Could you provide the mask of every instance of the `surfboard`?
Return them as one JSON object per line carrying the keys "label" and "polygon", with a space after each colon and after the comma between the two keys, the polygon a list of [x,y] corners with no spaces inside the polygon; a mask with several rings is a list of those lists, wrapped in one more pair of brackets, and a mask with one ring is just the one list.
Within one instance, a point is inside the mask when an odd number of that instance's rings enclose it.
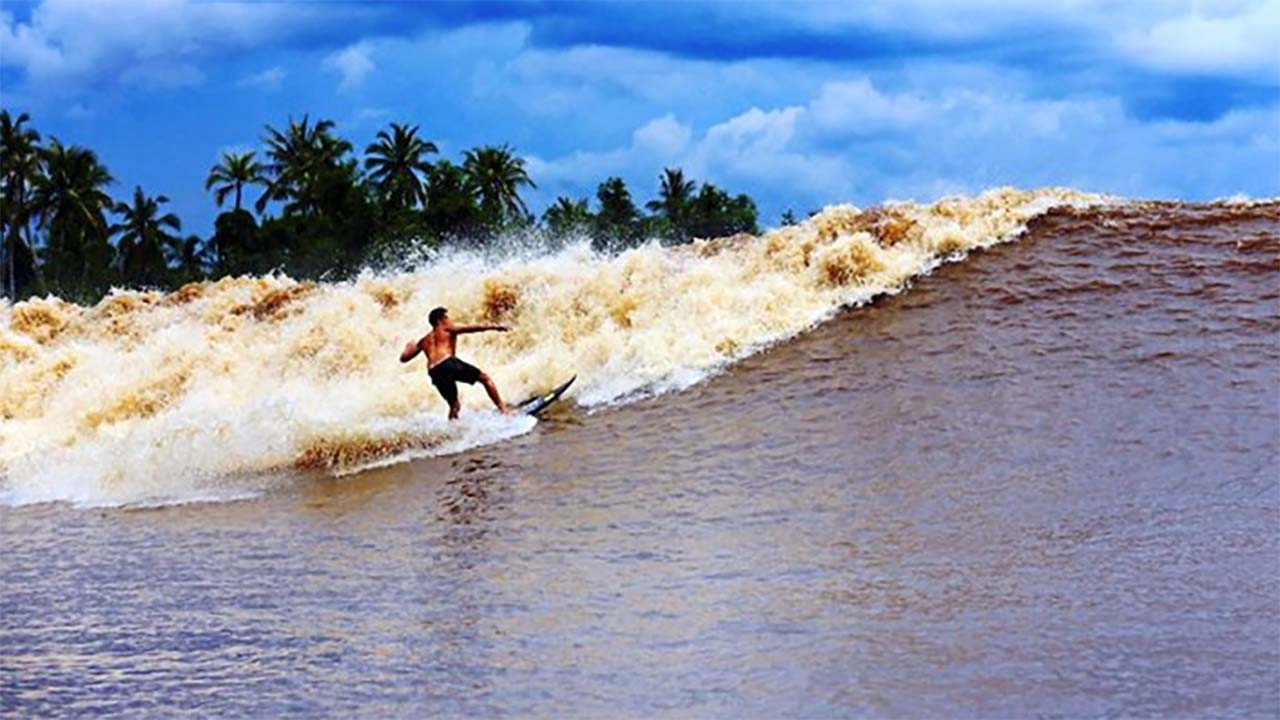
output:
{"label": "surfboard", "polygon": [[566,391],[576,378],[576,374],[567,381],[548,393],[533,396],[520,403],[517,407],[520,412],[525,415],[536,416],[548,406],[554,402]]}

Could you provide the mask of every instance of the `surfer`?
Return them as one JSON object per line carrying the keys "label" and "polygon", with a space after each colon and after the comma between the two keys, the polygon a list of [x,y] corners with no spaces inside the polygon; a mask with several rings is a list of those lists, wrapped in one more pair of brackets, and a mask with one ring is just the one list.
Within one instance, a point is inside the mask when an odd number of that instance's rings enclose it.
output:
{"label": "surfer", "polygon": [[448,316],[448,310],[442,306],[431,310],[428,319],[433,329],[418,341],[408,343],[400,357],[402,363],[409,362],[421,352],[425,353],[428,363],[428,372],[433,384],[449,405],[449,420],[457,419],[461,406],[458,395],[457,382],[472,384],[480,382],[499,411],[510,415],[510,411],[502,399],[493,381],[486,373],[456,357],[457,335],[488,331],[507,332],[509,328],[502,325],[455,325]]}

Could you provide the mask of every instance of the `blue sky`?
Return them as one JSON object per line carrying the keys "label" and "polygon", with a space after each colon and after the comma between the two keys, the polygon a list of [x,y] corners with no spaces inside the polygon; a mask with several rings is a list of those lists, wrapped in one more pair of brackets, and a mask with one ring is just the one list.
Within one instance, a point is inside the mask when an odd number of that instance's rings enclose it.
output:
{"label": "blue sky", "polygon": [[788,206],[802,212],[840,201],[866,205],[890,199],[926,199],[1000,185],[1063,185],[1136,197],[1207,199],[1235,195],[1280,196],[1280,0],[1107,2],[1091,0],[916,0],[816,3],[773,2],[283,3],[74,0],[0,3],[0,106],[30,113],[39,132],[95,149],[118,180],[112,194],[124,199],[135,185],[170,198],[187,231],[208,234],[217,210],[202,181],[222,151],[257,149],[266,123],[278,127],[303,114],[336,120],[338,132],[362,149],[390,121],[414,123],[452,160],[473,145],[510,143],[523,157],[538,188],[526,194],[535,211],[562,195],[588,198],[609,174],[625,177],[639,203],[653,196],[662,167],[679,166],[695,178],[756,197],[766,226]]}

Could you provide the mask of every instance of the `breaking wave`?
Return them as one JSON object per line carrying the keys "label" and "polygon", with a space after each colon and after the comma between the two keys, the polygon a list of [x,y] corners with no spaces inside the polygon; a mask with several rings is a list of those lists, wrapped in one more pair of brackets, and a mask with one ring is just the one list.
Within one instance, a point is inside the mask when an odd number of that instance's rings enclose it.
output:
{"label": "breaking wave", "polygon": [[843,308],[904,289],[911,280],[969,251],[1016,239],[1032,219],[1057,206],[1088,207],[1110,199],[1065,189],[999,190],[973,198],[948,198],[932,204],[893,203],[863,211],[848,205],[829,207],[805,223],[753,237],[744,235],[671,248],[654,243],[613,256],[594,253],[585,244],[497,259],[466,253],[444,254],[421,269],[371,272],[345,283],[298,282],[287,277],[241,277],[188,285],[172,293],[117,291],[88,309],[53,297],[0,306],[0,501],[12,504],[62,500],[85,505],[150,504],[245,497],[304,471],[339,475],[420,456],[456,452],[528,432],[536,421],[493,414],[482,390],[463,389],[464,419],[451,424],[420,360],[402,366],[397,357],[405,342],[425,331],[428,310],[444,304],[459,321],[500,321],[513,327],[511,333],[470,335],[460,341],[459,355],[489,372],[510,400],[547,389],[576,372],[572,400],[589,408],[686,387],[735,361],[804,331]]}

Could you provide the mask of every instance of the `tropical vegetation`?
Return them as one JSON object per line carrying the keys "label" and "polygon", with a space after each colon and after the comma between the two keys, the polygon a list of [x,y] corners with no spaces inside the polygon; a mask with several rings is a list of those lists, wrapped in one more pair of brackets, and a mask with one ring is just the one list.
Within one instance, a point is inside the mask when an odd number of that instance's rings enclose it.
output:
{"label": "tropical vegetation", "polygon": [[525,160],[509,145],[487,145],[464,150],[457,162],[439,156],[439,147],[412,124],[390,123],[358,157],[353,143],[339,136],[332,119],[291,118],[282,126],[266,125],[259,149],[224,153],[208,171],[205,186],[219,212],[210,237],[182,233],[182,220],[165,208],[169,198],[136,187],[124,202],[109,195],[116,180],[92,150],[37,133],[28,115],[0,110],[0,295],[16,299],[47,293],[91,303],[114,287],[172,288],[188,282],[221,276],[278,271],[300,278],[349,277],[376,258],[444,244],[491,245],[535,232],[562,241],[585,239],[601,252],[615,252],[653,240],[674,245],[698,238],[758,232],[756,204],[747,195],[732,195],[710,183],[693,181],[679,168],[666,168],[657,181],[657,196],[639,206],[621,177],[610,177],[598,185],[593,203],[587,198],[559,197],[538,217],[531,213],[521,191],[537,188]]}

